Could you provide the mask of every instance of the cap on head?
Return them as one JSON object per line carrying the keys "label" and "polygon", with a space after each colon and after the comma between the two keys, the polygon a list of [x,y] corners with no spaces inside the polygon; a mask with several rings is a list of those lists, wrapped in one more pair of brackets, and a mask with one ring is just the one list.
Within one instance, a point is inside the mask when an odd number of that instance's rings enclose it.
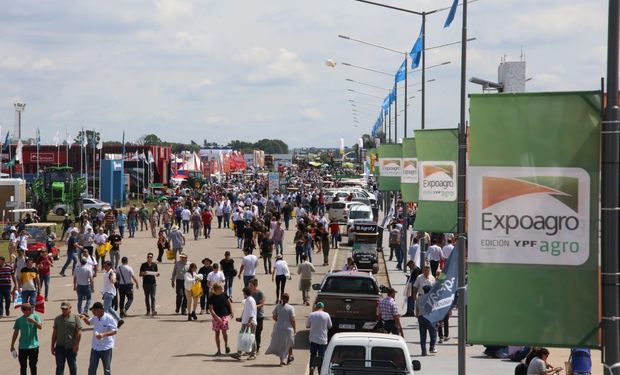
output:
{"label": "cap on head", "polygon": [[65,301],[61,303],[60,308],[64,310],[65,309],[71,308],[71,304]]}
{"label": "cap on head", "polygon": [[317,308],[323,309],[325,306],[323,302],[317,302],[315,306]]}
{"label": "cap on head", "polygon": [[187,258],[187,254],[183,253],[180,253],[180,258]]}

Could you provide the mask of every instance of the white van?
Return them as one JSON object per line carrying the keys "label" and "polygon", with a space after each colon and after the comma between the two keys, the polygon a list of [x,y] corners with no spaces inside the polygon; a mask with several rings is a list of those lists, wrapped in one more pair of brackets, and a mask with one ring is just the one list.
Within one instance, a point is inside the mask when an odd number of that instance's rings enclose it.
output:
{"label": "white van", "polygon": [[412,375],[421,368],[420,361],[410,359],[410,354],[405,341],[401,336],[389,334],[366,332],[344,332],[335,334],[331,339],[325,352],[320,369],[320,375],[367,374],[365,373],[392,375]]}

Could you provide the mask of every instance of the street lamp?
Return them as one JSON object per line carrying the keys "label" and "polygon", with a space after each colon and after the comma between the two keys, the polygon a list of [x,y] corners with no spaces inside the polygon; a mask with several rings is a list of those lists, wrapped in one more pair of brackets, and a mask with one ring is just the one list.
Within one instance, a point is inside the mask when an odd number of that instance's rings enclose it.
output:
{"label": "street lamp", "polygon": [[25,109],[26,104],[24,103],[14,103],[14,107],[16,112],[17,124],[17,130],[18,140],[21,140],[21,115],[22,113]]}

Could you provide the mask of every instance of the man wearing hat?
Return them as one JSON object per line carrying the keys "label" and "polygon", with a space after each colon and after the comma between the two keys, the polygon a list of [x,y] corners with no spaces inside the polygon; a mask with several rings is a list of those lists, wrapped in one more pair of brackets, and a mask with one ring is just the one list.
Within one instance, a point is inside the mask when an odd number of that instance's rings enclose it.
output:
{"label": "man wearing hat", "polygon": [[72,307],[70,303],[66,302],[62,302],[60,306],[62,313],[55,318],[54,321],[51,343],[51,353],[55,356],[56,362],[56,374],[64,374],[65,362],[68,366],[70,375],[77,375],[77,355],[81,338],[82,323],[78,315],[72,313]]}
{"label": "man wearing hat", "polygon": [[112,354],[115,344],[115,339],[118,329],[116,320],[109,314],[104,311],[104,306],[99,302],[95,302],[91,308],[93,316],[89,318],[86,314],[81,316],[84,323],[89,326],[93,326],[92,347],[90,355],[90,359],[88,375],[96,375],[100,359],[101,360],[105,374],[111,374],[111,368]]}
{"label": "man wearing hat", "polygon": [[185,245],[185,238],[183,234],[179,229],[177,225],[174,225],[168,237],[171,246],[175,256],[175,263],[177,260],[177,255],[183,252],[183,248]]}
{"label": "man wearing hat", "polygon": [[402,326],[401,326],[399,309],[397,304],[394,299],[396,290],[392,288],[388,288],[386,297],[381,300],[379,304],[379,316],[383,322],[383,326],[385,330],[389,333],[394,334],[399,334],[403,336]]}
{"label": "man wearing hat", "polygon": [[33,312],[33,306],[27,303],[21,305],[22,316],[16,319],[13,329],[14,330],[11,342],[10,351],[15,353],[15,343],[19,335],[18,351],[18,355],[20,366],[20,374],[25,375],[29,364],[31,374],[36,374],[39,350],[38,331],[42,329],[42,319],[37,313]]}
{"label": "man wearing hat", "polygon": [[324,311],[325,306],[323,302],[316,302],[315,309],[312,313],[310,313],[307,319],[306,326],[309,330],[310,351],[309,374],[312,375],[318,363],[318,358],[323,358],[328,342],[328,330],[332,328],[332,322],[329,314]]}
{"label": "man wearing hat", "polygon": [[175,312],[178,314],[181,309],[182,314],[185,315],[187,307],[187,300],[185,292],[184,284],[185,280],[185,275],[189,269],[189,265],[187,261],[187,255],[181,252],[179,256],[180,260],[175,262],[172,273],[171,278],[171,284],[174,289],[175,287],[176,295],[176,305]]}

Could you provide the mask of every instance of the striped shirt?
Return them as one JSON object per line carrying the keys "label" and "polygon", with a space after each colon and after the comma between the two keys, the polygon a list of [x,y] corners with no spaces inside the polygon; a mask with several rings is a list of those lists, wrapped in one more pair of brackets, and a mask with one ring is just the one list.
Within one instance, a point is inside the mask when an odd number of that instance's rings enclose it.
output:
{"label": "striped shirt", "polygon": [[0,267],[0,286],[9,286],[9,288],[12,284],[12,275],[14,275],[14,272],[12,268],[9,264],[5,263],[4,265]]}
{"label": "striped shirt", "polygon": [[396,316],[400,315],[399,312],[398,307],[395,301],[392,297],[388,296],[380,301],[379,307],[379,311],[381,319],[385,321],[395,320]]}

